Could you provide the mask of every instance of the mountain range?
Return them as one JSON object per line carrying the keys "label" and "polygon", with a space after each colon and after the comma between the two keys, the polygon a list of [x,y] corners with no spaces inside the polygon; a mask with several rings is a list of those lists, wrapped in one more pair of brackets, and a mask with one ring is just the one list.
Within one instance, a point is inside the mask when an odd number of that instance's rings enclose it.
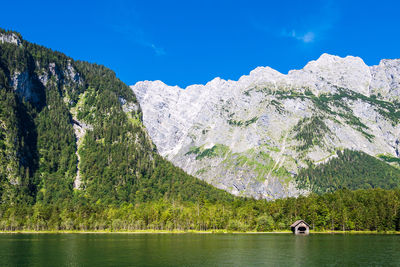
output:
{"label": "mountain range", "polygon": [[400,60],[383,60],[377,66],[367,66],[360,57],[348,56],[344,58],[324,53],[319,59],[309,62],[302,70],[292,70],[286,75],[267,67],[259,67],[235,81],[216,78],[204,85],[192,85],[183,89],[176,86],[169,86],[160,81],[143,81],[131,86],[142,108],[144,125],[161,155],[190,174],[235,195],[271,199],[303,195],[313,192],[322,193],[344,188],[352,189],[381,187],[392,188],[399,186],[400,110]]}
{"label": "mountain range", "polygon": [[[206,85],[196,85],[183,89],[167,86],[159,81],[138,83],[131,88],[119,80],[113,71],[103,66],[73,59],[61,53],[24,40],[19,33],[0,29],[0,231],[7,231],[175,231],[284,231],[296,220],[305,219],[316,230],[345,230],[394,231],[400,229],[400,174],[398,152],[398,122],[399,118],[398,89],[398,60],[385,60],[378,66],[367,68],[359,58],[324,55],[301,70],[284,75],[267,68],[259,68],[237,81],[214,80]],[[270,201],[289,196],[300,196]]]}
{"label": "mountain range", "polygon": [[159,81],[139,82],[130,88],[119,80],[114,72],[102,66],[74,60],[61,53],[26,41],[16,32],[0,30],[0,191],[2,203],[53,203],[78,198],[107,204],[120,203],[139,203],[161,199],[197,200],[201,197],[210,201],[233,200],[232,196],[221,189],[238,196],[271,199],[336,191],[337,189],[396,188],[400,186],[399,154],[400,84],[400,60],[382,60],[378,66],[369,67],[359,58],[350,56],[345,58],[324,54],[318,60],[310,62],[301,70],[294,70],[285,75],[267,67],[260,67],[236,81],[215,79],[205,85],[193,85],[184,89],[168,86]]}

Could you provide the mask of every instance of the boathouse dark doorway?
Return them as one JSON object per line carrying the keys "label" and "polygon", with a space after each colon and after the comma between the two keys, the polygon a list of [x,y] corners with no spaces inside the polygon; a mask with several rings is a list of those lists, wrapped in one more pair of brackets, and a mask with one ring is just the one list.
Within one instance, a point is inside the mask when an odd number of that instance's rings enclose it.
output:
{"label": "boathouse dark doorway", "polygon": [[304,234],[305,233],[307,229],[304,227],[302,226],[298,228],[298,232],[301,234]]}

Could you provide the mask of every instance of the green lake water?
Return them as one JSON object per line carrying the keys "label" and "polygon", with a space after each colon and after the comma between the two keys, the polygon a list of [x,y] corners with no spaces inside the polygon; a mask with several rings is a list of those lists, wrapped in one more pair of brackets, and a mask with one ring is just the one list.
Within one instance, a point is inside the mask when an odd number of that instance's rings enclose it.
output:
{"label": "green lake water", "polygon": [[308,236],[296,236],[289,234],[0,234],[0,266],[400,266],[400,235],[344,235],[316,234]]}

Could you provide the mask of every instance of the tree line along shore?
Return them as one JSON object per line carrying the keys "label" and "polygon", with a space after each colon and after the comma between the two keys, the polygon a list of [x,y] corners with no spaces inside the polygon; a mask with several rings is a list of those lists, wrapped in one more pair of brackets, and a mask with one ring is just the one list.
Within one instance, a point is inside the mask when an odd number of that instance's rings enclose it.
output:
{"label": "tree line along shore", "polygon": [[74,232],[200,232],[277,232],[288,231],[291,223],[298,219],[303,219],[310,224],[312,232],[363,232],[367,233],[400,231],[400,190],[371,189],[350,191],[346,189],[320,195],[314,194],[292,198],[280,199],[272,201],[238,198],[220,201],[216,200],[210,201],[200,196],[197,200],[183,201],[178,199],[166,198],[143,202],[105,205],[99,201],[95,203],[85,202],[84,198],[77,196],[73,199],[51,204],[36,203],[32,205],[11,205],[1,204],[0,209],[1,214],[0,225],[0,231],[44,231],[57,232],[61,231]]}

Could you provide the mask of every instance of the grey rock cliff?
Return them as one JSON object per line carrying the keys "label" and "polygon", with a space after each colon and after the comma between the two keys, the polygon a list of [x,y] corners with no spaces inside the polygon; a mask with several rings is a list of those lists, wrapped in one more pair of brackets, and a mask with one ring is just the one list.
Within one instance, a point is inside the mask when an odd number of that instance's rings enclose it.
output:
{"label": "grey rock cliff", "polygon": [[16,35],[18,34],[12,33],[0,33],[0,42],[3,43],[9,43],[14,44],[18,46],[20,46],[22,43],[21,39]]}
{"label": "grey rock cliff", "polygon": [[224,80],[216,78],[205,85],[193,85],[183,89],[176,86],[168,86],[160,81],[147,81],[139,82],[131,87],[137,96],[143,111],[144,124],[161,154],[186,171],[218,187],[237,195],[243,195],[270,199],[307,194],[307,191],[297,189],[294,177],[300,168],[307,166],[308,161],[318,165],[336,156],[335,150],[346,148],[360,150],[374,156],[382,154],[398,157],[400,125],[397,116],[400,87],[400,60],[382,60],[378,66],[368,67],[361,58],[349,56],[345,58],[324,54],[318,60],[309,62],[303,69],[290,71],[286,76],[268,67],[258,67],[246,76],[242,76],[238,81]]}

